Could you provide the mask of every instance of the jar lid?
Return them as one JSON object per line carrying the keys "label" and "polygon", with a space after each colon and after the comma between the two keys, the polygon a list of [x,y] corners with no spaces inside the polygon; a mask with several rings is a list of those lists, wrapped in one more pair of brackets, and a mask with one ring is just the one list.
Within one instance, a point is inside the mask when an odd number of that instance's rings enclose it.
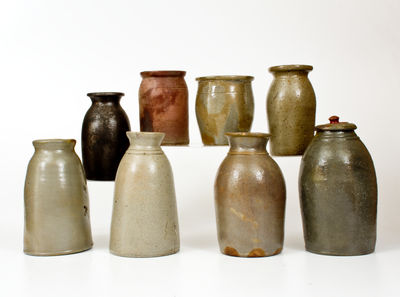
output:
{"label": "jar lid", "polygon": [[347,122],[339,122],[339,117],[337,116],[331,116],[329,119],[330,123],[328,124],[320,125],[316,126],[316,130],[319,131],[349,131],[357,129],[357,127],[355,124]]}

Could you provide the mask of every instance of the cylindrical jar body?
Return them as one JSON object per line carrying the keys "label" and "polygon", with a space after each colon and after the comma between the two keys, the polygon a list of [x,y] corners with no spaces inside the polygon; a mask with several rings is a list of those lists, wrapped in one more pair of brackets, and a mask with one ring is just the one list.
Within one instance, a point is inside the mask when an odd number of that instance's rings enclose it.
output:
{"label": "cylindrical jar body", "polygon": [[202,139],[204,145],[226,145],[229,143],[224,133],[231,132],[246,132],[250,131],[253,119],[254,107],[254,101],[251,82],[254,78],[250,76],[212,76],[208,77],[200,77],[196,79],[199,83],[196,101],[196,115]]}
{"label": "cylindrical jar body", "polygon": [[184,78],[186,71],[146,71],[140,73],[143,79],[140,86],[139,91],[140,125],[141,132],[161,132],[165,133],[165,137],[162,143],[164,145],[184,145],[189,144],[188,115],[188,89]]}
{"label": "cylindrical jar body", "polygon": [[302,213],[304,234],[306,250],[318,254],[346,256],[367,254],[374,251],[376,239],[377,186],[374,166],[370,154],[352,129],[342,131],[318,131],[305,153],[302,159],[299,178],[299,190]]}
{"label": "cylindrical jar body", "polygon": [[271,66],[270,71],[275,76],[270,87],[267,98],[267,112],[270,134],[271,132],[271,142],[270,146],[272,155],[282,156],[297,155],[302,155],[313,137],[315,124],[316,100],[315,94],[312,86],[308,78],[308,72],[312,70],[312,66],[302,65]]}
{"label": "cylindrical jar body", "polygon": [[227,133],[231,147],[227,156],[219,167],[215,183],[215,201],[218,237],[220,251],[224,254],[243,257],[253,257],[270,256],[280,253],[283,247],[284,235],[284,221],[286,194],[284,178],[279,167],[266,151],[267,134],[257,133]]}
{"label": "cylindrical jar body", "polygon": [[88,95],[92,101],[92,104],[85,116],[82,127],[82,159],[87,179],[91,180],[106,181],[114,181],[120,160],[129,146],[129,142],[126,136],[126,132],[130,130],[130,123],[127,115],[120,105],[120,100],[124,93],[105,92],[103,93],[89,93]]}
{"label": "cylindrical jar body", "polygon": [[35,152],[29,163],[26,177],[24,195],[25,209],[24,252],[31,255],[41,256],[60,255],[74,253],[90,249],[92,245],[92,240],[89,215],[89,204],[86,180],[80,160],[74,151],[75,140],[48,139],[50,140],[34,140]]}
{"label": "cylindrical jar body", "polygon": [[138,132],[127,132],[131,144],[120,163],[115,183],[114,203],[111,228],[110,251],[116,255],[130,257],[152,257],[172,254],[179,251],[179,232],[175,192],[172,169],[168,160],[160,147],[164,133]]}

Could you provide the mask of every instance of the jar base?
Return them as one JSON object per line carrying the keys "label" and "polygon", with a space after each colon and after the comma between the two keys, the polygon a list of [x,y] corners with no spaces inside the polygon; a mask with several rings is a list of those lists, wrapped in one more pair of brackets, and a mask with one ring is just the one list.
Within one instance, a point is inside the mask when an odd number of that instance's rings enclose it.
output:
{"label": "jar base", "polygon": [[180,250],[179,248],[172,251],[165,252],[157,254],[151,255],[140,255],[132,253],[120,253],[116,251],[114,251],[110,249],[110,253],[116,256],[130,258],[151,258],[167,256],[175,254],[179,252]]}
{"label": "jar base", "polygon": [[80,253],[89,250],[93,247],[93,244],[90,245],[90,246],[80,249],[69,250],[53,252],[36,252],[25,250],[24,251],[25,254],[31,256],[59,256],[73,254]]}
{"label": "jar base", "polygon": [[228,256],[246,258],[252,258],[269,257],[280,254],[282,251],[282,247],[277,249],[272,253],[265,253],[265,251],[264,250],[260,248],[256,248],[251,251],[247,254],[242,254],[238,252],[235,248],[227,247],[224,250],[220,249],[221,253]]}
{"label": "jar base", "polygon": [[376,249],[372,249],[364,251],[363,251],[356,253],[347,253],[332,251],[317,251],[306,247],[306,251],[311,253],[328,256],[360,256],[370,254],[374,252],[375,250]]}

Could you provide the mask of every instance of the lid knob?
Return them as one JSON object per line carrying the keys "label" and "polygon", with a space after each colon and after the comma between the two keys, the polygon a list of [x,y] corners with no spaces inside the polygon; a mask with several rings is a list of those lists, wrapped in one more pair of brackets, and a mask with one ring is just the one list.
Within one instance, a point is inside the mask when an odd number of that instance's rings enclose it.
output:
{"label": "lid knob", "polygon": [[334,124],[339,123],[339,117],[337,116],[332,116],[329,118],[330,124]]}

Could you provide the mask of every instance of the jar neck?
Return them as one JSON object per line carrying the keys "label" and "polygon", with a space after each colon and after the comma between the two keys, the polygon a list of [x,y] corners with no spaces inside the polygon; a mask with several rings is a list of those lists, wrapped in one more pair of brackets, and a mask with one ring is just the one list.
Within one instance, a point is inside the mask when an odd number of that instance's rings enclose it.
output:
{"label": "jar neck", "polygon": [[89,93],[88,95],[90,98],[92,102],[92,104],[100,104],[119,105],[120,103],[121,97],[124,96],[122,93]]}
{"label": "jar neck", "polygon": [[36,151],[42,150],[51,151],[73,151],[76,143],[76,140],[72,139],[42,139],[40,140],[35,140],[33,141],[33,145]]}
{"label": "jar neck", "polygon": [[133,151],[159,152],[158,153],[162,152],[160,145],[165,135],[165,133],[155,132],[133,132],[129,131],[127,132],[126,132],[128,139],[129,137],[130,144],[129,151]]}
{"label": "jar neck", "polygon": [[273,72],[274,77],[277,78],[295,77],[299,77],[308,78],[308,71],[298,70],[295,71],[293,70],[289,71],[281,71]]}
{"label": "jar neck", "polygon": [[242,133],[227,133],[227,135],[230,147],[229,154],[268,154],[266,150],[266,146],[269,138],[269,134],[255,133],[248,132]]}

